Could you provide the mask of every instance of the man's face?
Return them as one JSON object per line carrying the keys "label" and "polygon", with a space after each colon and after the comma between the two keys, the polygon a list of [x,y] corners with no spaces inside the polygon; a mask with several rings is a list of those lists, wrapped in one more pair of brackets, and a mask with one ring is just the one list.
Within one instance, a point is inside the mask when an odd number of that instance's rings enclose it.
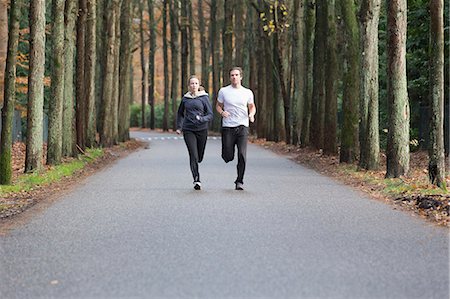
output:
{"label": "man's face", "polygon": [[230,73],[230,80],[232,85],[236,85],[241,83],[242,79],[241,75],[239,70],[232,70]]}

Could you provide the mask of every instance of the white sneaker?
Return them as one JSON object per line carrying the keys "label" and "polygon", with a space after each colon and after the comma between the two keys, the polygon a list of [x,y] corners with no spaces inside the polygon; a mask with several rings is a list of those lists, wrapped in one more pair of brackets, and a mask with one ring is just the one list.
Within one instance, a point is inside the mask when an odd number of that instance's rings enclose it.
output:
{"label": "white sneaker", "polygon": [[197,190],[201,190],[201,184],[198,180],[197,182],[194,182],[194,189]]}

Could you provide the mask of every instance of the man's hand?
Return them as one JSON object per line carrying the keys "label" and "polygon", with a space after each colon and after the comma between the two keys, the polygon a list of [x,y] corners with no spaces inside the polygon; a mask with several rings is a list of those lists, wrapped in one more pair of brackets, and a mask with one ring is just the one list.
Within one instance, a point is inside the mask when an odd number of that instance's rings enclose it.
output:
{"label": "man's hand", "polygon": [[230,115],[230,113],[226,111],[223,111],[221,114],[222,117],[225,118],[229,117]]}
{"label": "man's hand", "polygon": [[254,123],[253,122],[255,121],[254,116],[254,114],[249,114],[249,118],[250,122]]}

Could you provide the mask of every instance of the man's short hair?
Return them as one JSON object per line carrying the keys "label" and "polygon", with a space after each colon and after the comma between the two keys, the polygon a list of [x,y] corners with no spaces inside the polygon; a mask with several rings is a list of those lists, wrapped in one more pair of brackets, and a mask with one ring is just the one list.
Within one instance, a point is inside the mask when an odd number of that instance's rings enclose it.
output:
{"label": "man's short hair", "polygon": [[238,70],[240,73],[241,77],[243,77],[243,72],[242,68],[238,66],[236,66],[232,67],[229,71],[229,74],[231,74],[231,71]]}

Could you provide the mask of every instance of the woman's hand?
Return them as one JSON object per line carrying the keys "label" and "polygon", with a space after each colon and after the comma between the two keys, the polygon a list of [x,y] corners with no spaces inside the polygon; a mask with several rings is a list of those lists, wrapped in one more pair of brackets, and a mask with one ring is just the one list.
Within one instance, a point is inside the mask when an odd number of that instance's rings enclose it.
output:
{"label": "woman's hand", "polygon": [[176,133],[180,135],[181,134],[181,130],[179,128],[178,130],[177,128]]}

